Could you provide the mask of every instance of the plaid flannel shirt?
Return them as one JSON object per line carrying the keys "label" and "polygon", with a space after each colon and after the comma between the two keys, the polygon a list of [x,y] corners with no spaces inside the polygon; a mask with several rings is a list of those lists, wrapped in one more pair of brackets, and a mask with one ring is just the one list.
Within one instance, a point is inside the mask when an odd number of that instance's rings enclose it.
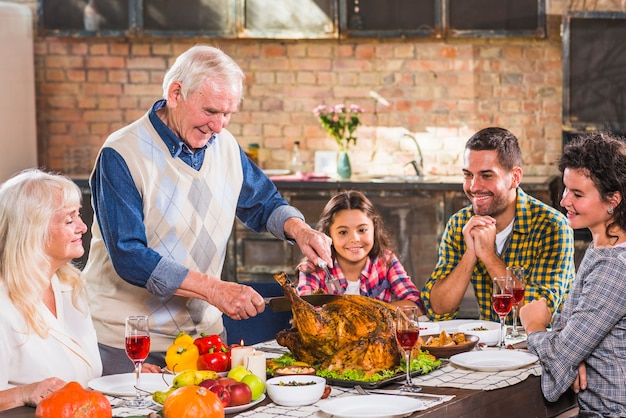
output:
{"label": "plaid flannel shirt", "polygon": [[[415,302],[423,312],[426,312],[420,296],[420,292],[410,278],[393,252],[387,251],[384,257],[390,260],[387,264],[379,257],[372,260],[369,256],[360,276],[360,294],[366,296],[388,302],[396,300],[409,300]],[[322,270],[318,269],[307,273],[300,271],[299,277],[298,291],[300,295],[309,295],[320,289],[327,293],[334,293],[326,285],[325,275]],[[337,262],[329,267],[331,275],[339,280],[343,293],[347,286],[347,280]]]}
{"label": "plaid flannel shirt", "polygon": [[626,269],[626,247],[597,248],[589,247],[578,269],[578,273],[563,307],[562,313],[554,318],[552,331],[535,332],[528,336],[528,349],[539,357],[543,369],[541,380],[543,393],[547,400],[555,401],[570,387],[578,373],[578,364],[585,362],[588,388],[577,393],[581,417],[626,417],[626,281],[623,274]]}
{"label": "plaid flannel shirt", "polygon": [[[525,270],[525,302],[544,297],[553,312],[559,311],[575,275],[573,230],[567,224],[566,217],[556,209],[527,194],[518,187],[515,220],[509,244],[501,256],[506,265],[522,265]],[[474,214],[471,205],[460,210],[449,219],[439,247],[439,259],[431,276],[427,281],[422,291],[422,298],[428,314],[432,319],[443,320],[455,318],[458,313],[458,309],[448,314],[437,315],[432,309],[430,301],[432,287],[439,280],[443,280],[455,269],[466,249],[462,228]],[[483,262],[479,259],[472,273],[471,283],[478,301],[481,319],[499,322],[499,318],[491,307],[492,280]]]}

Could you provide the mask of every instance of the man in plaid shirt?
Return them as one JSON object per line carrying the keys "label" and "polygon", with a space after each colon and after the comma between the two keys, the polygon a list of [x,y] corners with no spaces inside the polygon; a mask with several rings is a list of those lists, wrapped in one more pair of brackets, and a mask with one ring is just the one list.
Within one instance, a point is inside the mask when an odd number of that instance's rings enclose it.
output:
{"label": "man in plaid shirt", "polygon": [[518,265],[525,268],[525,302],[544,297],[553,313],[559,311],[575,275],[573,233],[564,215],[554,208],[528,195],[519,186],[523,177],[521,151],[516,137],[505,128],[491,127],[479,131],[468,140],[464,151],[463,187],[471,205],[459,211],[449,219],[439,247],[439,257],[436,267],[422,290],[422,297],[429,316],[436,320],[452,319],[456,316],[467,287],[471,282],[478,301],[481,319],[499,322],[497,314],[491,309],[492,277],[506,276],[506,266]]}

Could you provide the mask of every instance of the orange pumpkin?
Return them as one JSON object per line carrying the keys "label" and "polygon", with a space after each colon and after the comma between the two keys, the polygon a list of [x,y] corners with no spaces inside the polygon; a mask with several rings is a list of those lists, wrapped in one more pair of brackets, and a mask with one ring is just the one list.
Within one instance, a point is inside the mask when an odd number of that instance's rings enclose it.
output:
{"label": "orange pumpkin", "polygon": [[77,382],[69,382],[62,388],[43,399],[38,405],[35,412],[35,418],[112,418],[112,409],[108,400],[102,393],[90,390],[86,390]]}
{"label": "orange pumpkin", "polygon": [[164,418],[224,418],[225,414],[223,404],[213,392],[203,387],[197,386],[185,386],[177,389],[168,396],[163,407],[163,412]]}

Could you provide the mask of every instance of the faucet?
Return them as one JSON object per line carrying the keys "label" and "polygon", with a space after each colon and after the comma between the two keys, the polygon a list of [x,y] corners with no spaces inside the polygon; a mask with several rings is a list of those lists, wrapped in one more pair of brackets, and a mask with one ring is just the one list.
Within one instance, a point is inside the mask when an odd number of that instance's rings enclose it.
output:
{"label": "faucet", "polygon": [[414,159],[404,166],[412,165],[418,177],[424,177],[424,161],[422,152],[419,144],[416,138],[413,134],[404,132],[404,136],[412,139],[416,146],[417,151]]}

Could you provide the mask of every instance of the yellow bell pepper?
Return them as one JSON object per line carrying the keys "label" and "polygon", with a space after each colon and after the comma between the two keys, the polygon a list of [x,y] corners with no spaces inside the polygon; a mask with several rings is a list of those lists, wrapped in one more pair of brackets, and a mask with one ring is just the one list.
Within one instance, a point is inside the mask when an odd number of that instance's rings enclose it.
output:
{"label": "yellow bell pepper", "polygon": [[181,331],[177,336],[173,344],[182,345],[192,344],[194,343],[194,339],[190,335],[186,333]]}
{"label": "yellow bell pepper", "polygon": [[198,349],[193,342],[193,338],[189,335],[184,333],[180,333],[171,346],[167,349],[165,359],[166,365],[169,370],[176,373],[188,370],[197,370],[197,363],[199,355]]}

